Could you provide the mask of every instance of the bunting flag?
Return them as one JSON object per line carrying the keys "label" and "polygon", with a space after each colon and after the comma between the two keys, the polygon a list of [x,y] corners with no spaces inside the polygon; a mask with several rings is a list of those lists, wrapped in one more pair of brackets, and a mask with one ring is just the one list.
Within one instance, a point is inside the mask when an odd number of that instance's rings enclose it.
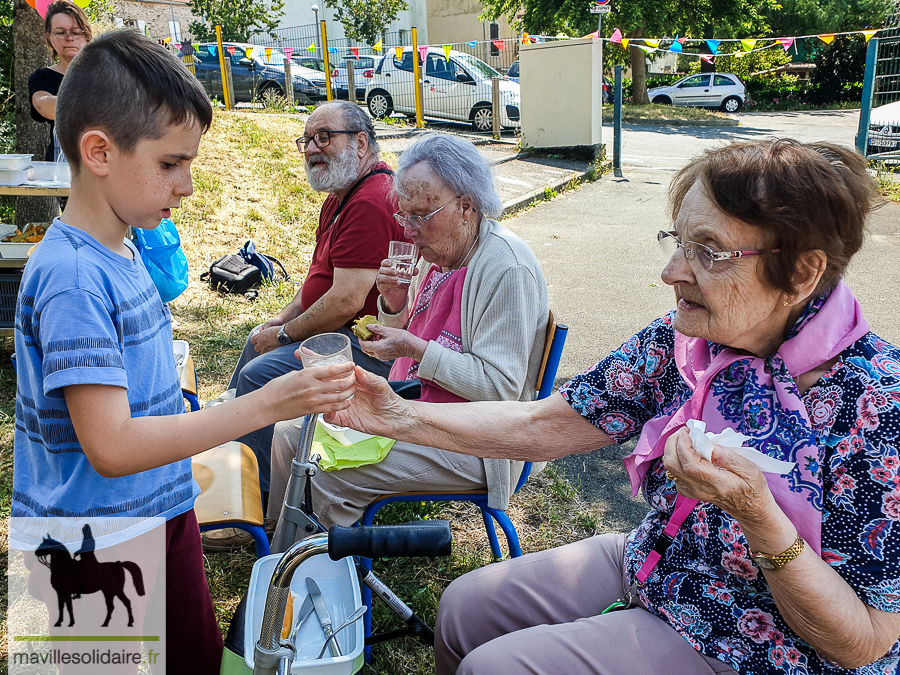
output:
{"label": "bunting flag", "polygon": [[294,51],[292,47],[285,47],[284,50],[285,57],[288,59],[291,59],[293,52]]}
{"label": "bunting flag", "polygon": [[91,4],[91,0],[75,0],[75,4],[82,8],[83,9],[87,7],[87,6]]}
{"label": "bunting flag", "polygon": [[732,54],[731,56],[737,57],[739,58],[744,56],[746,54],[745,53],[739,50]]}
{"label": "bunting flag", "polygon": [[403,57],[403,53],[404,51],[403,47],[396,47],[394,48],[395,54],[395,59],[398,61],[402,61]]}
{"label": "bunting flag", "polygon": [[477,45],[477,41],[469,41],[465,44],[471,48],[473,48]]}
{"label": "bunting flag", "polygon": [[660,41],[659,39],[644,39],[643,41],[645,45],[647,45],[654,48],[658,48]]}
{"label": "bunting flag", "polygon": [[199,43],[192,43],[192,48],[193,48],[195,52],[199,52],[200,47]]}
{"label": "bunting flag", "polygon": [[647,45],[639,44],[637,44],[633,46],[635,46],[647,53],[649,54],[654,52],[659,51],[657,47],[651,47]]}
{"label": "bunting flag", "polygon": [[831,44],[835,38],[835,34],[821,34],[817,36],[817,37],[826,44]]}
{"label": "bunting flag", "polygon": [[706,40],[706,44],[714,55],[718,54],[718,50],[722,40]]}
{"label": "bunting flag", "polygon": [[266,58],[267,63],[271,62],[271,58],[273,50],[272,48],[265,48],[264,50]]}
{"label": "bunting flag", "polygon": [[339,50],[335,47],[329,47],[328,50],[328,52],[333,54],[337,54]]}
{"label": "bunting flag", "polygon": [[217,46],[215,45],[207,45],[207,49],[210,55],[214,57],[217,55]]}
{"label": "bunting flag", "polygon": [[587,35],[584,35],[583,38],[599,38],[599,29],[598,31],[594,31],[594,32]]}
{"label": "bunting flag", "polygon": [[451,49],[451,45],[447,44],[449,45],[443,45],[443,50],[445,54],[445,58],[448,63]]}
{"label": "bunting flag", "polygon": [[700,55],[700,58],[707,62],[707,63],[714,64],[714,58],[708,55]]}
{"label": "bunting flag", "polygon": [[311,43],[306,49],[307,51],[314,52],[316,51],[316,47],[315,43]]}
{"label": "bunting flag", "polygon": [[428,46],[419,46],[418,49],[420,63],[424,63],[427,58],[427,54]]}
{"label": "bunting flag", "polygon": [[372,47],[376,52],[381,52],[383,48],[383,42],[384,41],[380,40]]}
{"label": "bunting flag", "polygon": [[172,40],[171,36],[166,38],[164,38],[163,42],[168,45]]}
{"label": "bunting flag", "polygon": [[865,36],[865,41],[868,42],[873,36],[879,32],[877,28],[876,30],[865,30],[860,32]]}
{"label": "bunting flag", "polygon": [[753,50],[757,42],[757,39],[741,39],[740,42],[743,48],[743,50],[749,52]]}
{"label": "bunting flag", "polygon": [[777,42],[778,41],[782,46],[786,53],[794,43],[794,37],[789,38],[778,38]]}
{"label": "bunting flag", "polygon": [[620,29],[616,28],[613,32],[609,39],[610,42],[617,43],[622,43],[622,34]]}
{"label": "bunting flag", "polygon": [[530,44],[529,34],[527,32],[523,34],[521,42],[523,44]]}
{"label": "bunting flag", "polygon": [[683,48],[681,42],[676,34],[676,37],[670,46],[669,49],[670,52],[683,53]]}
{"label": "bunting flag", "polygon": [[247,47],[245,51],[246,57],[249,58],[252,54],[255,48],[253,47]]}
{"label": "bunting flag", "polygon": [[229,45],[227,46],[226,47],[226,51],[230,54],[228,55],[233,55],[235,52],[236,51],[234,46],[230,45]]}
{"label": "bunting flag", "polygon": [[492,43],[498,50],[502,51],[505,47],[505,41],[501,39],[497,39],[492,41]]}
{"label": "bunting flag", "polygon": [[354,57],[358,59],[359,57],[359,48],[357,47],[351,47],[349,48]]}
{"label": "bunting flag", "polygon": [[621,46],[626,49],[628,48],[630,41],[630,39],[626,38],[622,38],[620,42]]}

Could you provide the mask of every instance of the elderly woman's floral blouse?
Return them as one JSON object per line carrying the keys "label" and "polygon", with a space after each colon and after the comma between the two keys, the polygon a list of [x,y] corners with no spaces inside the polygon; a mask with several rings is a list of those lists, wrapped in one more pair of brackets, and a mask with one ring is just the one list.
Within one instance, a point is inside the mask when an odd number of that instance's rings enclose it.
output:
{"label": "elderly woman's floral blouse", "polygon": [[[842,353],[837,364],[802,396],[818,441],[825,500],[823,511],[822,556],[865,602],[879,610],[900,613],[900,357],[898,349],[870,333]],[[775,604],[762,572],[749,560],[747,543],[737,522],[717,507],[702,501],[692,512],[644,587],[636,587],[641,601],[705,655],[718,658],[742,673],[848,673],[821,658],[789,628]],[[675,412],[691,395],[673,360],[674,336],[670,314],[647,327],[594,367],[573,378],[560,391],[576,411],[619,443],[636,436],[651,417]],[[640,526],[629,535],[626,547],[626,568],[632,581],[670,516],[677,495],[660,459],[654,462],[647,474],[642,492],[652,508]],[[896,673],[900,664],[900,641],[881,660],[852,672],[869,675]],[[751,401],[724,399],[723,412],[740,432],[744,406]],[[821,612],[841,612],[841,607],[822,607]]]}

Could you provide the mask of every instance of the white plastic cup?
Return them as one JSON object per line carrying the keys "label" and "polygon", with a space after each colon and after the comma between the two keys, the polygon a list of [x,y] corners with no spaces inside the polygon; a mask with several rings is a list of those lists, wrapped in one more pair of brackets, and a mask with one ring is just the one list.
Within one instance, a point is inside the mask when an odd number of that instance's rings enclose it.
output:
{"label": "white plastic cup", "polygon": [[390,241],[389,252],[388,258],[391,262],[392,266],[397,272],[400,283],[406,285],[410,284],[416,266],[418,255],[418,249],[417,245],[411,243],[399,241]]}
{"label": "white plastic cup", "polygon": [[304,368],[332,365],[353,361],[351,341],[346,335],[339,333],[325,333],[308,338],[302,342],[298,350]]}

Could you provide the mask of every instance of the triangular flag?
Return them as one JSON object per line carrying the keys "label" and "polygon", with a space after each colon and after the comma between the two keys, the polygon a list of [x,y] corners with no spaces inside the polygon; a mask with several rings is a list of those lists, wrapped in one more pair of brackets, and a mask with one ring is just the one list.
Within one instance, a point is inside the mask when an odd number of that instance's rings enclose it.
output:
{"label": "triangular flag", "polygon": [[315,43],[311,43],[306,49],[308,51],[312,52],[316,51],[316,47]]}
{"label": "triangular flag", "polygon": [[467,44],[466,45],[472,48],[473,48],[477,45],[477,41],[469,41],[465,43]]}
{"label": "triangular flag", "polygon": [[676,38],[670,46],[669,49],[670,52],[683,53],[683,49],[682,45],[679,40],[676,34]]}
{"label": "triangular flag", "polygon": [[329,47],[328,50],[329,53],[335,54],[339,52],[339,49],[335,47]]}
{"label": "triangular flag", "polygon": [[826,44],[831,44],[835,38],[835,34],[820,34],[816,36]]}
{"label": "triangular flag", "polygon": [[787,52],[794,43],[794,37],[788,38],[778,38],[778,42],[783,46],[785,52]]}
{"label": "triangular flag", "polygon": [[731,56],[738,57],[742,57],[746,54],[745,53],[741,51],[737,51]]}
{"label": "triangular flag", "polygon": [[170,43],[172,39],[171,37],[166,37],[168,38],[164,38],[163,42],[166,44],[168,44]]}
{"label": "triangular flag", "polygon": [[562,32],[559,32],[555,37],[560,40],[565,40],[570,39],[568,35]]}
{"label": "triangular flag", "polygon": [[349,48],[352,54],[358,59],[359,57],[359,48],[357,47],[351,47]]}
{"label": "triangular flag", "polygon": [[403,57],[403,53],[404,51],[403,47],[395,47],[395,57],[397,61],[402,61]]}
{"label": "triangular flag", "polygon": [[198,52],[200,48],[200,47],[199,43],[192,43],[192,47],[196,53],[197,52]]}
{"label": "triangular flag", "polygon": [[504,49],[505,45],[505,41],[501,39],[496,39],[498,40],[493,40],[492,43],[497,49],[502,51]]}
{"label": "triangular flag", "polygon": [[594,32],[587,35],[583,36],[583,38],[589,38],[587,37],[594,38],[599,38],[599,31],[594,31]]}
{"label": "triangular flag", "polygon": [[682,38],[676,38],[676,41],[683,45],[686,41],[689,38],[685,37],[680,37]]}
{"label": "triangular flag", "polygon": [[711,57],[707,55],[699,55],[701,56],[699,57],[708,63],[713,64],[715,60]]}
{"label": "triangular flag", "polygon": [[708,46],[713,54],[718,54],[718,50],[722,40],[705,40]]}
{"label": "triangular flag", "polygon": [[293,52],[294,51],[292,47],[285,47],[284,50],[285,57],[288,59],[291,59]]}
{"label": "triangular flag", "polygon": [[626,38],[622,38],[621,41],[621,46],[626,49],[627,49],[629,45],[630,39]]}
{"label": "triangular flag", "polygon": [[644,44],[654,48],[658,47],[660,43],[660,39],[646,39],[642,41],[644,42]]}
{"label": "triangular flag", "polygon": [[272,48],[265,48],[264,50],[266,58],[267,63],[271,61],[272,52],[273,52]]}
{"label": "triangular flag", "polygon": [[527,32],[523,34],[523,35],[521,43],[524,44],[530,44],[531,40],[530,42],[529,34]]}
{"label": "triangular flag", "polygon": [[234,46],[230,45],[229,45],[227,46],[226,47],[226,51],[231,55],[233,55],[235,52],[236,51]]}
{"label": "triangular flag", "polygon": [[610,42],[617,43],[621,43],[622,39],[622,34],[619,28],[616,28],[613,32],[609,39]]}
{"label": "triangular flag", "polygon": [[745,51],[749,52],[753,50],[757,42],[757,39],[742,39],[740,41],[742,46]]}
{"label": "triangular flag", "polygon": [[246,57],[249,58],[252,54],[255,48],[253,47],[247,47],[245,51]]}
{"label": "triangular flag", "polygon": [[879,32],[878,28],[875,30],[864,30],[860,32],[865,36],[865,41],[868,42],[873,36]]}
{"label": "triangular flag", "polygon": [[428,48],[427,46],[419,46],[418,49],[420,63],[424,63],[426,61]]}
{"label": "triangular flag", "polygon": [[383,42],[384,41],[380,40],[371,48],[376,51],[381,52],[383,47]]}
{"label": "triangular flag", "polygon": [[449,62],[449,58],[451,49],[451,45],[447,44],[449,45],[443,45],[443,52],[444,50],[446,60]]}
{"label": "triangular flag", "polygon": [[634,45],[641,49],[647,53],[652,53],[658,51],[658,49],[654,47],[650,47],[646,45]]}
{"label": "triangular flag", "polygon": [[214,58],[217,54],[217,46],[215,45],[207,45],[207,49],[210,55],[214,56]]}

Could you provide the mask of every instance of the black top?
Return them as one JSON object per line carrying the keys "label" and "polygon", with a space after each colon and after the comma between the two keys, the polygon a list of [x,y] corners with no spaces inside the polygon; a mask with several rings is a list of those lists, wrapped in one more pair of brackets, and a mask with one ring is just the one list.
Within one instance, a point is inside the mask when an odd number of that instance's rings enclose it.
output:
{"label": "black top", "polygon": [[58,94],[63,78],[63,74],[49,68],[42,68],[35,71],[29,78],[29,102],[31,115],[32,119],[38,122],[46,122],[50,124],[51,128],[51,140],[47,148],[45,155],[45,161],[55,161],[52,135],[54,128],[54,120],[45,118],[33,105],[33,97],[36,92],[43,91],[55,96]]}

